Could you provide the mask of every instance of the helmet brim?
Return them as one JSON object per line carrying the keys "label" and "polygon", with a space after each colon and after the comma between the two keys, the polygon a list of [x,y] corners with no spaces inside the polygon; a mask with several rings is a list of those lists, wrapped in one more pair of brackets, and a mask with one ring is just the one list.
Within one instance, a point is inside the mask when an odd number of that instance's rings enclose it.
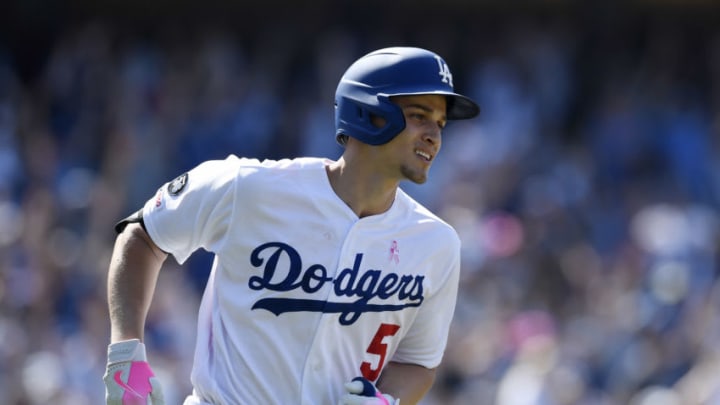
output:
{"label": "helmet brim", "polygon": [[419,91],[417,92],[403,92],[391,94],[384,94],[389,97],[420,95],[444,95],[447,99],[447,120],[457,120],[470,119],[478,116],[480,112],[480,108],[478,104],[468,97],[457,93],[445,91]]}
{"label": "helmet brim", "polygon": [[447,111],[447,120],[457,120],[470,119],[478,116],[480,112],[480,106],[468,97],[454,93],[447,95],[448,104]]}

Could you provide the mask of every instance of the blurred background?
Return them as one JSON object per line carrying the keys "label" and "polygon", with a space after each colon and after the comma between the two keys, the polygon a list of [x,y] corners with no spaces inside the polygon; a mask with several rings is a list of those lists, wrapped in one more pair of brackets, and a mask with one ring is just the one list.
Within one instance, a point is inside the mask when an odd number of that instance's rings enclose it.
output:
{"label": "blurred background", "polygon": [[[462,286],[448,348],[436,382],[423,404],[571,405],[671,405],[720,404],[720,283],[718,279],[720,168],[720,2],[709,0],[572,1],[568,0],[316,1],[265,0],[260,2],[203,1],[29,0],[4,2],[0,15],[0,391],[4,405],[104,404],[103,376],[109,335],[105,281],[116,221],[139,208],[161,184],[203,161],[233,154],[261,158],[341,155],[333,134],[333,95],[338,79],[353,60],[373,49],[394,45],[419,45],[443,55],[453,71],[456,90],[477,99],[483,110],[479,120],[450,124],[428,184],[403,188],[456,227],[463,240]],[[170,258],[162,274],[148,322],[147,343],[151,363],[164,384],[168,404],[179,404],[188,392],[197,307],[210,263],[208,254],[200,251],[181,268]]]}

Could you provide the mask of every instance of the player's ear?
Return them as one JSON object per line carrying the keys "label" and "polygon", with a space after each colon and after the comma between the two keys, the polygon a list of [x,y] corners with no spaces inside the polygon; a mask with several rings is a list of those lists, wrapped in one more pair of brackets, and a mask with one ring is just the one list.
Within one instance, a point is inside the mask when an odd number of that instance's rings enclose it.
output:
{"label": "player's ear", "polygon": [[378,115],[371,113],[370,116],[370,120],[371,124],[377,128],[382,128],[387,124],[387,120],[384,118]]}

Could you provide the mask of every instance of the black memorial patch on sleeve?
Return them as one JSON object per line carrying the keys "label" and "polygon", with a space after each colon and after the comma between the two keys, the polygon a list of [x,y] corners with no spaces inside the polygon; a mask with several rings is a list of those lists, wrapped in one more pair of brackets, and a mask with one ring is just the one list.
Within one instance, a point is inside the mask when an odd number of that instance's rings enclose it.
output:
{"label": "black memorial patch on sleeve", "polygon": [[184,173],[176,178],[167,185],[167,190],[170,195],[178,195],[185,187],[187,183],[188,179],[188,173]]}

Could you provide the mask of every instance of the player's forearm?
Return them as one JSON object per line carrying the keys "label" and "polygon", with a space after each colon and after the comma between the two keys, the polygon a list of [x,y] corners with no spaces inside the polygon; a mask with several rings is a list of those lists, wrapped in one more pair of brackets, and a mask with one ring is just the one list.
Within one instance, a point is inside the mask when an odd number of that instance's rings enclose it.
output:
{"label": "player's forearm", "polygon": [[143,340],[145,320],[151,303],[159,271],[166,256],[150,239],[142,228],[137,224],[129,224],[123,232],[117,237],[108,272],[108,301],[111,326],[111,342],[115,342],[135,338]]}
{"label": "player's forearm", "polygon": [[421,400],[431,387],[435,379],[436,369],[429,369],[418,365],[389,362],[383,370],[377,385],[379,390],[401,400],[401,405],[411,405],[416,404]]}

